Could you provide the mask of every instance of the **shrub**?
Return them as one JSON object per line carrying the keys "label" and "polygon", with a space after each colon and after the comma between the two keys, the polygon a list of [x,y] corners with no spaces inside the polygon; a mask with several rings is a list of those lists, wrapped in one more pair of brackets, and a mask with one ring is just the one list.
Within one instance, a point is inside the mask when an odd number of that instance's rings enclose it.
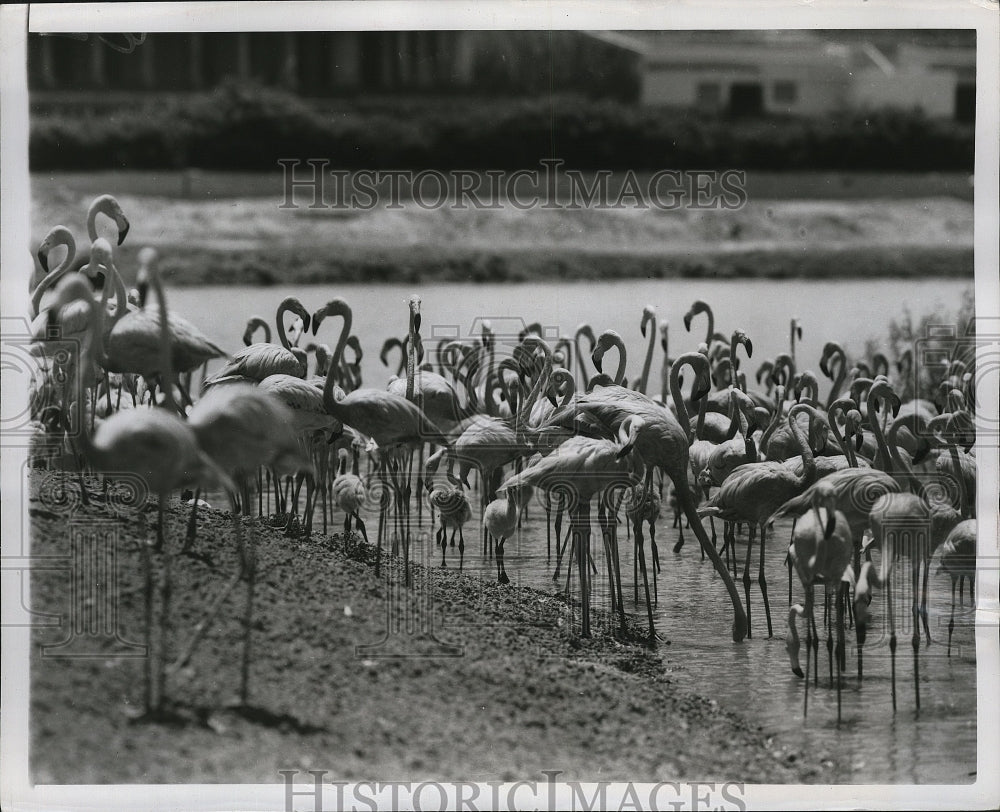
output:
{"label": "shrub", "polygon": [[330,103],[303,99],[283,91],[247,83],[227,82],[208,94],[123,109],[109,114],[35,114],[31,123],[30,157],[32,169],[164,169],[190,166],[211,169],[271,170],[279,158],[326,158],[339,167],[508,169],[535,166],[542,157],[560,157],[576,168],[642,169],[677,168],[940,170],[973,170],[974,126],[930,119],[916,111],[843,112],[816,119],[772,118],[732,120],[681,110],[641,108],[614,101],[568,96],[500,99],[456,99],[453,104],[407,102],[394,109],[368,100],[329,109]]}

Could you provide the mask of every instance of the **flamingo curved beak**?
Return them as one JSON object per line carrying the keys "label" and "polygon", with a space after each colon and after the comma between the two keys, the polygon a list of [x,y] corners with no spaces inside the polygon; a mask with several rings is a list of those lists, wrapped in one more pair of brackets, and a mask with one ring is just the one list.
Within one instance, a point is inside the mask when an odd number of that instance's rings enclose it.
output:
{"label": "flamingo curved beak", "polygon": [[130,230],[130,224],[127,218],[122,214],[118,223],[117,222],[118,230],[118,237],[117,244],[121,246],[125,240]]}

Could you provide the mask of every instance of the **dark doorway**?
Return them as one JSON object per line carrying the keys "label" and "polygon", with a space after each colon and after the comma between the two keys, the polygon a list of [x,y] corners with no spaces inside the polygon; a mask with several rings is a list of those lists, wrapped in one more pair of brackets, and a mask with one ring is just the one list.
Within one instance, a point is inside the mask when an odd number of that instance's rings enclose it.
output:
{"label": "dark doorway", "polygon": [[955,119],[960,122],[967,123],[973,123],[975,120],[976,96],[976,88],[974,83],[965,82],[957,84],[955,92]]}
{"label": "dark doorway", "polygon": [[735,117],[752,116],[760,116],[763,112],[763,104],[764,98],[763,85],[759,83],[735,83],[730,86],[729,99],[729,113]]}

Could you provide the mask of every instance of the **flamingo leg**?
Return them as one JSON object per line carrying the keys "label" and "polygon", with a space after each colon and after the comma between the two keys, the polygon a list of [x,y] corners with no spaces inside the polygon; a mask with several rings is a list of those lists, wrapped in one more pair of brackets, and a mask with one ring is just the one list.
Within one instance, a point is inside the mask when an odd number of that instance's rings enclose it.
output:
{"label": "flamingo leg", "polygon": [[[651,646],[655,642],[656,636],[646,563],[641,515],[637,512],[635,516],[634,532],[636,557],[638,558],[643,582],[649,627],[648,642]],[[645,485],[647,489],[651,486],[652,468],[647,473]]]}
{"label": "flamingo leg", "polygon": [[[827,638],[826,645],[828,654],[830,686],[833,687],[833,641],[832,637],[833,633],[833,624],[826,620],[827,634]],[[824,613],[828,618],[830,605],[830,598],[829,589],[824,589]]]}
{"label": "flamingo leg", "polygon": [[786,554],[784,564],[787,570],[788,578],[788,605],[792,606],[792,569],[793,569],[790,555]]}
{"label": "flamingo leg", "polygon": [[[894,620],[894,612],[891,589],[891,576],[885,581],[885,598],[889,616],[890,630],[890,638],[889,642],[891,665],[891,689],[893,708],[894,713],[897,708],[896,681],[896,659],[897,639]],[[887,554],[889,550],[884,550],[883,555]]]}
{"label": "flamingo leg", "polygon": [[773,632],[771,615],[768,596],[766,579],[764,567],[766,535],[766,527],[761,525],[760,534],[760,557],[758,575],[757,581],[760,588],[763,599],[768,629],[768,638],[773,637]]}
{"label": "flamingo leg", "polygon": [[927,602],[928,582],[930,566],[930,556],[929,551],[925,549],[923,551],[923,564],[922,568],[923,572],[921,592],[920,615],[928,647],[932,642],[929,628],[929,623],[927,607]]}
{"label": "flamingo leg", "polygon": [[750,569],[753,545],[751,542],[747,547],[747,552],[742,579],[746,600],[746,613],[748,625],[747,637],[752,639],[750,590],[751,578],[749,573]]}
{"label": "flamingo leg", "polygon": [[653,521],[648,521],[649,533],[652,557],[653,567],[654,603],[658,605],[658,593],[657,574],[661,571],[660,566],[657,546],[655,540],[655,526]]}
{"label": "flamingo leg", "polygon": [[498,584],[509,584],[510,582],[505,570],[504,563],[504,546],[506,537],[501,536],[496,547],[496,561],[498,576]]}
{"label": "flamingo leg", "polygon": [[589,547],[590,522],[589,507],[590,503],[580,498],[575,509],[577,552],[581,597],[581,637],[587,638],[591,637],[590,628],[590,595],[589,562],[590,558]]}
{"label": "flamingo leg", "polygon": [[598,523],[601,528],[602,538],[602,543],[604,548],[609,577],[609,587],[611,613],[615,611],[616,596],[614,586],[614,570],[611,558],[610,533],[604,504],[604,500],[599,497],[598,508]]}
{"label": "flamingo leg", "polygon": [[804,692],[803,718],[807,718],[809,686],[809,679],[813,653],[813,625],[811,621],[812,615],[812,609],[813,591],[812,584],[805,584],[805,593],[806,639],[805,643],[806,649],[806,666]]}
{"label": "flamingo leg", "polygon": [[144,642],[146,653],[143,664],[144,678],[144,714],[147,718],[152,714],[155,701],[155,692],[153,672],[154,661],[153,638],[152,632],[154,605],[154,583],[151,557],[151,545],[143,539],[141,544],[144,585]]}
{"label": "flamingo leg", "polygon": [[911,556],[912,619],[913,629],[911,640],[911,645],[913,652],[915,693],[916,707],[919,712],[920,706],[919,663],[920,629],[920,623],[918,599],[919,573],[920,562],[917,550],[918,542],[914,546]]}
{"label": "flamingo leg", "polygon": [[836,595],[837,641],[836,649],[837,661],[837,689],[838,725],[841,721],[842,715],[842,674],[845,668],[844,610],[845,595],[847,587],[846,583],[839,583]]}
{"label": "flamingo leg", "polygon": [[360,530],[366,546],[370,544],[369,540],[367,536],[366,527],[364,522],[361,518],[359,514],[355,513],[354,516],[356,523],[356,525]]}
{"label": "flamingo leg", "polygon": [[947,657],[951,656],[952,637],[954,626],[955,604],[956,582],[958,579],[952,578],[951,589],[951,609],[948,630],[948,640]]}
{"label": "flamingo leg", "polygon": [[[172,555],[169,549],[164,546],[163,553],[163,584],[161,592],[160,615],[160,648],[157,660],[157,682],[155,711],[162,712],[166,697],[166,665],[168,653],[168,642],[170,630],[170,613],[172,593]],[[165,500],[167,495],[161,492],[160,497],[161,505]]]}
{"label": "flamingo leg", "polygon": [[192,509],[188,521],[185,542],[181,550],[182,554],[187,553],[193,544],[196,536],[197,526],[197,508],[200,496],[200,488],[196,488],[192,502]]}
{"label": "flamingo leg", "polygon": [[465,549],[463,528],[460,524],[458,529],[459,535],[459,542],[458,546],[460,558],[460,570],[462,570],[464,565],[464,549]]}
{"label": "flamingo leg", "polygon": [[[244,637],[241,661],[240,702],[241,707],[247,707],[249,690],[249,676],[252,648],[252,619],[257,567],[255,543],[254,534],[250,532],[245,552],[246,560],[244,567],[247,584],[247,589],[244,607]],[[237,515],[237,521],[241,521],[241,517]]]}

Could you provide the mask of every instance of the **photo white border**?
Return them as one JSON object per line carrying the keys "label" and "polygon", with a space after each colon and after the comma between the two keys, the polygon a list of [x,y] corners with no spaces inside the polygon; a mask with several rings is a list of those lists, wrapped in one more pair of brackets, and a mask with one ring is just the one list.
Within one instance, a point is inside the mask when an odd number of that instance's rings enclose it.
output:
{"label": "photo white border", "polygon": [[[975,28],[977,32],[977,93],[975,195],[975,285],[977,316],[1000,320],[1000,240],[998,136],[1000,132],[1000,21],[997,2],[897,0],[882,2],[815,0],[808,2],[732,0],[728,2],[548,2],[493,0],[465,3],[454,0],[370,0],[362,2],[35,4],[25,5],[0,8],[0,86],[2,90],[0,192],[2,196],[0,310],[5,318],[27,313],[25,235],[29,234],[28,111],[26,76],[26,31],[39,32],[346,30],[515,29],[610,30],[637,29],[780,29]],[[28,672],[30,629],[7,626],[9,618],[20,615],[19,596],[5,589],[3,601],[0,755],[0,807],[6,810],[67,809],[285,809],[284,785],[162,785],[30,786],[28,768]],[[751,809],[880,808],[939,809],[997,808],[1000,798],[1000,649],[997,570],[977,573],[978,771],[976,784],[961,786],[916,785],[748,785],[746,799]],[[997,438],[977,441],[979,555],[1000,556],[996,494],[1000,491]],[[4,447],[0,475],[4,549],[19,535],[27,505],[17,503],[26,449]],[[997,422],[1000,397],[993,397],[987,418]],[[3,392],[5,399],[27,398],[27,392]],[[485,784],[481,798],[491,797]]]}

